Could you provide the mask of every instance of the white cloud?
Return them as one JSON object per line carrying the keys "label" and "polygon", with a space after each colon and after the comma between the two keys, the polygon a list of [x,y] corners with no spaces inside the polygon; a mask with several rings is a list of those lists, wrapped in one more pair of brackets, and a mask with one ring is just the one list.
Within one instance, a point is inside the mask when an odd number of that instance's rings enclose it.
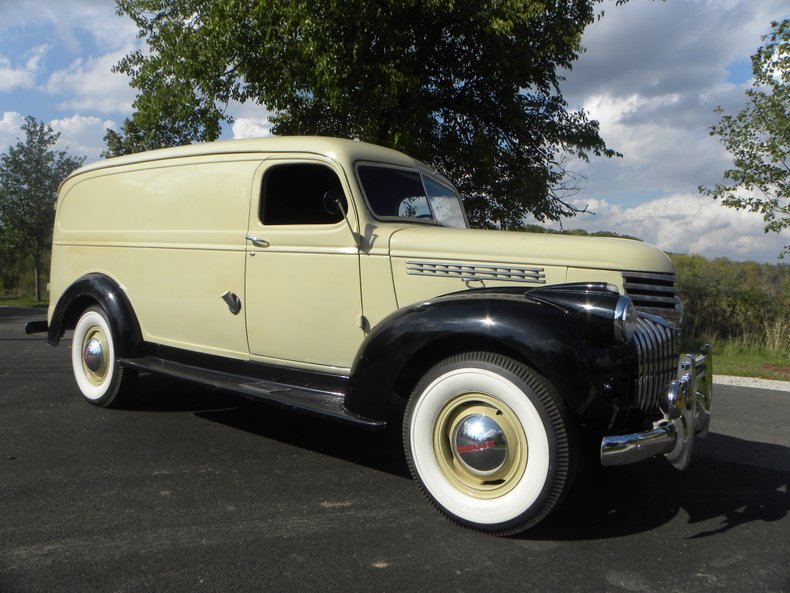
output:
{"label": "white cloud", "polygon": [[781,18],[788,13],[786,0],[687,0],[683,2],[632,2],[616,7],[613,1],[605,3],[605,16],[587,28],[581,42],[587,49],[568,76],[568,81],[563,87],[567,95],[580,96],[605,92],[620,96],[636,93],[642,95],[699,92],[726,78],[728,65],[737,59],[748,58],[761,43],[760,37],[769,31],[771,21]]}
{"label": "white cloud", "polygon": [[67,97],[57,105],[62,110],[94,111],[101,113],[131,113],[135,92],[129,85],[129,80],[125,75],[112,73],[111,69],[132,48],[125,48],[118,51],[106,54],[96,58],[78,59],[65,69],[54,72],[49,78],[46,84],[46,91],[52,95]]}
{"label": "white cloud", "polygon": [[234,119],[231,130],[233,139],[237,139],[257,137],[267,137],[272,135],[271,129],[272,125],[270,121],[271,112],[264,107],[253,102],[239,103],[234,101],[228,107],[228,112]]}
{"label": "white cloud", "polygon": [[[87,156],[87,162],[97,160],[104,147],[102,140],[105,130],[114,126],[114,122],[96,117],[79,115],[76,114],[70,117],[52,120],[49,124],[60,136],[56,149],[66,151],[75,156]],[[8,148],[25,139],[20,127],[24,124],[24,115],[14,112],[5,112],[0,120],[0,153],[6,152]]]}
{"label": "white cloud", "polygon": [[635,235],[669,250],[772,261],[789,238],[764,234],[760,215],[728,209],[696,192],[699,185],[710,186],[721,181],[724,171],[731,166],[731,158],[708,129],[719,120],[713,109],[720,105],[729,113],[736,113],[745,103],[749,81],[737,85],[729,80],[734,64],[748,63],[771,22],[789,14],[786,0],[688,0],[684,2],[632,2],[616,7],[613,0],[604,4],[605,16],[587,29],[581,43],[588,49],[569,73],[561,89],[572,107],[581,107],[600,123],[600,134],[609,147],[624,153],[621,159],[594,159],[588,164],[573,160],[570,168],[587,178],[575,200],[600,214],[596,217],[582,216],[565,225],[588,230],[610,230]]}
{"label": "white cloud", "polygon": [[102,139],[106,129],[114,127],[114,122],[93,116],[84,116],[76,114],[67,118],[52,120],[51,125],[54,131],[61,133],[58,144],[59,148],[66,151],[75,156],[87,156],[86,162],[91,162],[98,159],[101,151],[105,148]]}
{"label": "white cloud", "polygon": [[17,139],[20,137],[21,127],[24,122],[24,118],[21,114],[14,112],[4,112],[1,120],[0,118],[0,152],[5,152],[7,148],[17,143]]}
{"label": "white cloud", "polygon": [[[122,57],[145,44],[137,37],[136,27],[131,19],[116,14],[114,3],[101,0],[17,0],[0,4],[0,91],[25,89],[31,100],[23,108],[35,113],[41,119],[54,116],[53,111],[78,111],[104,114],[113,113],[129,114],[135,93],[129,86],[128,78],[124,75],[111,73],[111,69]],[[28,49],[31,38],[48,39],[48,44]],[[42,113],[42,105],[46,105],[49,114]],[[43,92],[53,97],[47,101]]]}
{"label": "white cloud", "polygon": [[[581,42],[587,49],[569,73],[562,88],[571,105],[585,107],[601,124],[602,137],[614,148],[626,152],[634,152],[633,140],[641,144],[639,154],[664,131],[705,136],[710,126],[719,118],[712,112],[719,104],[729,110],[736,110],[745,103],[744,91],[748,85],[739,86],[728,82],[729,68],[734,61],[748,61],[770,27],[770,22],[787,14],[786,0],[688,0],[684,2],[631,2],[621,6],[607,3],[605,16],[587,28]],[[653,129],[636,129],[651,124]],[[626,134],[624,145],[618,144]],[[670,144],[678,144],[677,136]]]}
{"label": "white cloud", "polygon": [[592,200],[585,202],[574,201],[577,206],[588,205],[590,212],[562,222],[565,229],[579,228],[591,232],[606,230],[637,237],[666,251],[681,253],[693,253],[711,257],[725,256],[737,260],[752,259],[765,262],[775,262],[778,254],[784,245],[790,243],[790,232],[765,234],[763,220],[759,214],[725,207],[712,199],[695,194],[676,194],[651,200],[632,206],[611,203],[603,199]]}
{"label": "white cloud", "polygon": [[272,135],[271,129],[271,125],[267,119],[237,118],[232,125],[232,130],[233,138],[237,139],[261,137],[267,137]]}
{"label": "white cloud", "polygon": [[41,70],[41,62],[50,46],[43,44],[36,46],[29,51],[25,57],[25,62],[20,66],[14,66],[8,57],[0,55],[0,92],[12,90],[16,88],[32,88],[35,84],[37,75]]}
{"label": "white cloud", "polygon": [[115,12],[115,4],[106,0],[16,0],[0,2],[0,32],[25,27],[52,26],[55,40],[72,52],[78,53],[84,50],[84,33],[88,33],[96,45],[103,51],[112,51],[131,44],[136,38],[136,28],[131,19],[118,17]]}
{"label": "white cloud", "polygon": [[689,108],[684,105],[685,98],[677,94],[649,97],[636,94],[621,97],[603,94],[586,97],[583,106],[600,123],[602,135],[608,144],[622,153],[623,157],[606,161],[597,159],[588,164],[573,165],[588,178],[585,193],[595,195],[602,193],[609,195],[619,192],[630,193],[668,193],[694,191],[697,186],[712,184],[718,181],[729,163],[729,159],[717,140],[708,134],[708,128],[715,120],[711,108],[706,116],[697,108]]}

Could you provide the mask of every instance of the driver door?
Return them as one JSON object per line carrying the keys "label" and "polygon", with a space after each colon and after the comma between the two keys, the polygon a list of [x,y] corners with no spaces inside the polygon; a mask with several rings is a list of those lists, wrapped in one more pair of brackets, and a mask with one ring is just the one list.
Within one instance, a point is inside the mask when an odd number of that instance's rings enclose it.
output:
{"label": "driver door", "polygon": [[348,187],[341,169],[329,159],[299,157],[267,159],[257,173],[255,185],[259,199],[253,200],[247,237],[245,306],[250,359],[339,373],[348,372],[363,338],[359,259],[360,255],[351,229],[357,227],[355,215],[350,211],[348,222],[340,211],[330,212],[324,205],[324,195],[330,191],[343,196],[344,211],[348,212]]}

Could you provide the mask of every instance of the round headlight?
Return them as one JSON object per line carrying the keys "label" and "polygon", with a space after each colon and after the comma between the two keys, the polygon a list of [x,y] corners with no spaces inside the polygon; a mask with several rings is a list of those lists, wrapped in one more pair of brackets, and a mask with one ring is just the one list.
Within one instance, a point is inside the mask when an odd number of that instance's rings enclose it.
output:
{"label": "round headlight", "polygon": [[614,317],[614,336],[617,341],[624,343],[629,342],[635,334],[637,327],[638,315],[632,300],[626,296],[621,296],[618,300],[615,308]]}

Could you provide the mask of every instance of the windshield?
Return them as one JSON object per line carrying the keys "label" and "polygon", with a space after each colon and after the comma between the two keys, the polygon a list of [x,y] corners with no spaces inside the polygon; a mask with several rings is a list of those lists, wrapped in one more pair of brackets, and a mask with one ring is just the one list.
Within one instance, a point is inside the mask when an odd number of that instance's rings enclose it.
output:
{"label": "windshield", "polygon": [[361,185],[373,214],[378,218],[431,222],[453,227],[466,228],[467,224],[460,198],[455,190],[445,182],[416,170],[370,165],[359,165],[357,170]]}

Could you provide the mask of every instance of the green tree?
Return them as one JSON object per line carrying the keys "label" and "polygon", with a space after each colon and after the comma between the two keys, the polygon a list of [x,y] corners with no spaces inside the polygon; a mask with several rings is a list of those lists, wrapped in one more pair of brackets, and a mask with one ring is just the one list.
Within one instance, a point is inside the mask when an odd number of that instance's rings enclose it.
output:
{"label": "green tree", "polygon": [[128,118],[123,122],[120,133],[112,129],[107,129],[103,139],[107,148],[101,153],[102,157],[107,158],[170,146],[174,146],[198,140],[217,138],[206,135],[185,136],[179,122],[173,122],[161,117],[157,112],[151,113],[136,112],[132,118]]}
{"label": "green tree", "polygon": [[12,242],[10,237],[10,233],[3,224],[2,219],[0,219],[0,287],[4,292],[9,291],[17,286],[20,276],[20,256]]}
{"label": "green tree", "polygon": [[85,157],[74,157],[63,151],[56,151],[52,148],[57,142],[60,134],[53,131],[50,125],[38,122],[35,118],[28,116],[21,128],[26,137],[0,156],[0,219],[6,244],[12,245],[24,255],[33,257],[34,266],[36,299],[41,301],[40,280],[40,266],[42,257],[51,246],[55,201],[59,184],[68,174],[84,162]]}
{"label": "green tree", "polygon": [[[711,135],[719,136],[721,142],[732,155],[734,167],[724,172],[725,183],[716,184],[713,188],[699,187],[702,193],[721,200],[725,206],[758,212],[763,215],[766,232],[778,232],[790,226],[790,124],[790,19],[772,23],[772,32],[762,38],[765,43],[752,57],[753,85],[746,92],[748,104],[735,115],[723,115],[718,124],[711,127]],[[790,252],[790,244],[783,249],[783,255]],[[720,106],[716,113],[724,113]]]}
{"label": "green tree", "polygon": [[274,134],[318,134],[360,139],[402,150],[433,165],[458,183],[474,225],[519,228],[528,212],[539,220],[554,219],[578,212],[568,201],[576,182],[566,169],[569,157],[616,156],[600,137],[598,125],[584,111],[568,110],[560,89],[560,68],[570,68],[582,48],[579,41],[586,26],[595,18],[594,7],[601,0],[331,0],[117,0],[119,12],[133,18],[150,50],[129,53],[115,69],[128,75],[138,92],[133,116],[120,131],[107,134],[107,154],[120,154],[135,150],[219,138],[222,124],[232,122],[226,111],[230,101],[253,102],[273,110]]}

